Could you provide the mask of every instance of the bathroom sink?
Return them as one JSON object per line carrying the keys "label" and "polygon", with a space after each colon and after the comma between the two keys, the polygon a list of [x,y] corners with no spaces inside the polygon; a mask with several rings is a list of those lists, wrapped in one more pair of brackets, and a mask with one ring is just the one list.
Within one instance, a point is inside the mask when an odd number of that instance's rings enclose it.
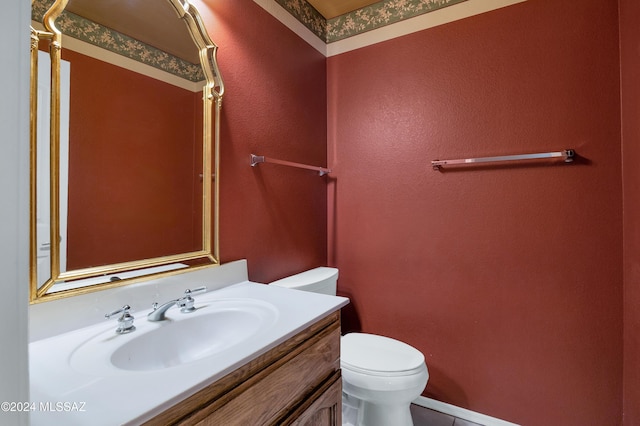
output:
{"label": "bathroom sink", "polygon": [[[347,303],[348,299],[290,290],[285,288],[243,281],[194,296],[196,312],[182,314],[177,306],[166,311],[166,320],[157,322],[147,321],[147,314],[154,299],[168,300],[191,288],[217,281],[209,275],[212,271],[205,269],[177,276],[126,287],[124,291],[117,291],[108,302],[96,296],[96,306],[68,310],[69,320],[77,320],[76,315],[91,317],[91,322],[65,332],[32,341],[29,346],[30,395],[32,401],[86,401],[86,410],[53,413],[42,410],[30,413],[30,424],[34,426],[48,426],[52,424],[110,426],[115,424],[130,426],[142,424],[282,344],[319,320]],[[130,304],[136,330],[127,334],[116,334],[117,320],[103,320],[104,313],[125,303]],[[230,267],[224,265],[211,270],[220,271]]]}
{"label": "bathroom sink", "polygon": [[136,330],[131,333],[122,335],[116,334],[113,329],[94,336],[79,345],[72,353],[69,360],[70,366],[77,371],[85,374],[102,375],[123,374],[167,369],[197,362],[208,362],[233,350],[273,325],[278,316],[278,311],[272,304],[255,299],[223,299],[219,300],[200,301],[197,310],[192,313],[183,314],[177,308],[167,311],[167,320],[156,322],[148,322],[144,313],[138,315],[135,322]]}

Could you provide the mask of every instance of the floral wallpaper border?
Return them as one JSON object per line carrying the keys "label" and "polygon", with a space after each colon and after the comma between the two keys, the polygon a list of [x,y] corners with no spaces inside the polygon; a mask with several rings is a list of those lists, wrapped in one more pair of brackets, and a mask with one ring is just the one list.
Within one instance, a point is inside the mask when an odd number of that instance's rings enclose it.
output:
{"label": "floral wallpaper border", "polygon": [[347,14],[336,17],[327,21],[327,42],[329,43],[344,39],[361,33],[379,28],[427,13],[446,7],[467,1],[468,0],[385,0]]}
{"label": "floral wallpaper border", "polygon": [[302,23],[317,36],[327,44],[347,38],[427,13],[449,6],[467,1],[468,0],[382,0],[371,5],[343,15],[327,20],[308,3],[304,0],[274,0]]}
{"label": "floral wallpaper border", "polygon": [[[467,1],[468,0],[383,0],[355,11],[327,20],[305,0],[274,0],[318,37],[328,44],[446,7]],[[205,80],[200,65],[195,65],[130,37],[68,12],[63,12],[57,22],[62,33],[180,77],[195,82]],[[32,19],[39,22],[55,0],[34,0],[32,7]]]}
{"label": "floral wallpaper border", "polygon": [[[64,34],[110,51],[193,82],[198,82],[205,79],[200,65],[191,63],[175,56],[108,28],[66,11],[60,15],[56,22],[59,29]],[[43,16],[53,3],[53,0],[34,0],[32,7],[32,21],[43,22]]]}
{"label": "floral wallpaper border", "polygon": [[274,0],[282,7],[310,30],[314,34],[326,43],[327,41],[327,21],[318,11],[305,0]]}

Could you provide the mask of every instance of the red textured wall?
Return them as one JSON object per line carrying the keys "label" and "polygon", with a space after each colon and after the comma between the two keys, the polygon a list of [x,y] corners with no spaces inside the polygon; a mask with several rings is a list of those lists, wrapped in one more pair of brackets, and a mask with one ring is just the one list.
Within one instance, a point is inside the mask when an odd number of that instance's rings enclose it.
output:
{"label": "red textured wall", "polygon": [[[201,125],[194,117],[201,109],[201,93],[194,93],[65,49],[62,57],[71,62],[71,88],[69,154],[68,268],[73,269],[191,251],[201,249],[201,240],[195,237],[200,226],[193,217],[198,192],[200,167],[194,163],[195,134],[199,134]],[[167,98],[172,99],[172,103],[162,102]]]}
{"label": "red textured wall", "polygon": [[624,425],[634,426],[640,424],[640,219],[638,215],[640,208],[640,123],[640,82],[637,77],[640,70],[640,3],[634,0],[620,0],[621,78],[622,108],[623,188],[624,202],[624,275],[625,280],[624,295],[624,370],[623,413]]}
{"label": "red textured wall", "polygon": [[[605,0],[529,1],[329,58],[328,63],[328,105],[329,165],[336,169],[338,180],[329,187],[329,262],[340,269],[339,292],[352,298],[351,310],[344,315],[346,327],[400,338],[424,352],[431,376],[424,396],[524,425],[615,425],[621,423],[622,357],[622,222],[618,32],[617,2]],[[562,150],[574,147],[581,158],[572,165],[488,166],[434,172],[430,160]]]}
{"label": "red textured wall", "polygon": [[326,70],[324,57],[252,1],[199,0],[194,2],[200,11],[209,33],[219,48],[219,64],[226,88],[223,104],[221,134],[220,249],[223,262],[247,258],[250,280],[267,282],[314,267],[326,264],[327,241],[326,230],[326,178],[310,171],[269,164],[250,167],[250,154],[322,166],[326,161]]}

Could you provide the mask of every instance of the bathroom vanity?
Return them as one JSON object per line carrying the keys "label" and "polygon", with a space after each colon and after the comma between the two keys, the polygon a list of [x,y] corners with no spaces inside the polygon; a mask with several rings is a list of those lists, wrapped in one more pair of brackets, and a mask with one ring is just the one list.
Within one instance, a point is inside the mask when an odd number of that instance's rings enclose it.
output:
{"label": "bathroom vanity", "polygon": [[147,425],[179,424],[184,425],[267,425],[271,424],[286,425],[341,425],[341,387],[339,362],[340,322],[339,313],[333,313],[261,356],[239,368],[221,379],[150,420]]}
{"label": "bathroom vanity", "polygon": [[[112,425],[116,424],[181,425],[341,425],[340,320],[340,308],[349,302],[346,298],[303,292],[246,281],[246,262],[240,261],[125,287],[31,306],[31,319],[34,339],[30,346],[31,400],[34,404],[74,403],[83,410],[54,411],[36,410],[31,413],[31,425],[68,424]],[[168,309],[165,321],[152,322],[146,319],[152,301],[163,302],[201,285],[208,285],[208,292],[194,296],[196,312],[184,314],[177,308]],[[126,334],[115,334],[116,320],[105,320],[103,314],[123,303],[130,304],[136,330]]]}

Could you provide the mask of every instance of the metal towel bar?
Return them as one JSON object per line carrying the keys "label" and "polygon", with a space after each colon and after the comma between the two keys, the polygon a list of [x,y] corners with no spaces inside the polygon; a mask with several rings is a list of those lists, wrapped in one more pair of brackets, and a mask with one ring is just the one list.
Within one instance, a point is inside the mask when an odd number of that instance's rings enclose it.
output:
{"label": "metal towel bar", "polygon": [[329,173],[331,173],[331,169],[298,163],[282,160],[274,159],[263,156],[258,156],[251,153],[251,166],[254,167],[260,163],[270,163],[277,164],[299,168],[316,171],[319,172],[319,176],[323,176]]}
{"label": "metal towel bar", "polygon": [[552,158],[564,158],[564,161],[568,163],[573,161],[576,152],[572,149],[567,149],[562,151],[527,154],[500,156],[462,159],[444,160],[435,160],[431,162],[434,170],[439,170],[443,166],[449,165],[481,163],[504,162],[522,160],[547,159]]}

